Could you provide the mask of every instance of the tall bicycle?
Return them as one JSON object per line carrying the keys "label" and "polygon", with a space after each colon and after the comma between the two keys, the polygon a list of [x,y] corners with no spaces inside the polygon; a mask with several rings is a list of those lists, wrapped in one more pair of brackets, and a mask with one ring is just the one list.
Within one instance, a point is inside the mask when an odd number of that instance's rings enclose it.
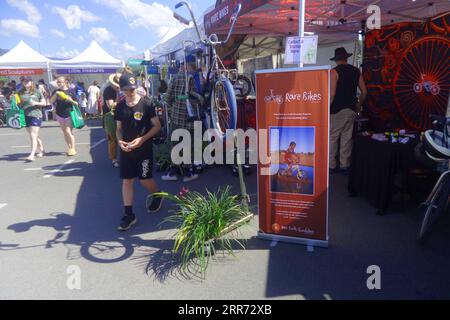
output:
{"label": "tall bicycle", "polygon": [[[418,243],[424,243],[441,215],[446,211],[450,193],[450,170],[443,172],[426,200],[422,205],[425,209],[423,218],[420,226],[418,238]],[[450,146],[448,125],[450,124],[450,118],[445,118],[432,115],[434,129],[425,132],[424,140],[419,147],[419,155],[425,156],[428,160],[432,160],[436,163],[449,161],[450,157]]]}
{"label": "tall bicycle", "polygon": [[[236,74],[226,69],[216,51],[216,46],[226,44],[229,40],[242,7],[240,3],[235,7],[230,19],[231,25],[225,40],[219,41],[218,37],[215,33],[210,35],[203,40],[190,5],[185,0],[175,5],[175,10],[185,5],[189,12],[198,37],[205,47],[210,48],[211,56],[206,81],[207,92],[204,97],[209,106],[209,111],[211,119],[211,125],[215,132],[215,136],[222,139],[234,139],[237,148],[237,140],[234,135],[227,137],[227,129],[236,129],[237,125],[237,104],[235,92],[231,81]],[[239,177],[241,193],[241,209],[249,213],[249,206],[250,198],[246,191],[246,187],[243,178],[242,160],[240,156],[237,152],[237,169]]]}
{"label": "tall bicycle", "polygon": [[226,44],[230,38],[239,13],[241,9],[241,4],[237,5],[231,17],[231,26],[225,40],[219,41],[217,34],[212,34],[205,39],[202,38],[191,7],[187,2],[183,1],[174,6],[177,9],[186,5],[192,19],[197,35],[199,39],[205,46],[211,50],[210,67],[209,65],[206,81],[206,86],[207,90],[204,97],[209,107],[209,111],[211,119],[211,126],[216,132],[216,136],[220,138],[226,138],[226,129],[236,129],[237,123],[237,104],[236,97],[232,83],[235,79],[235,73],[226,69],[216,51],[216,46]]}

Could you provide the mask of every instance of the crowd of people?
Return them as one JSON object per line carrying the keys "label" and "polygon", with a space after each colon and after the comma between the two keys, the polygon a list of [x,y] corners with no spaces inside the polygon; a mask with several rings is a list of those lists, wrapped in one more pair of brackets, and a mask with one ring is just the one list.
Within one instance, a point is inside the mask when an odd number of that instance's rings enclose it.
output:
{"label": "crowd of people", "polygon": [[[72,83],[68,77],[60,76],[52,83],[47,85],[44,80],[39,80],[37,84],[29,77],[21,77],[18,85],[13,80],[6,85],[0,81],[0,102],[5,110],[13,103],[23,109],[25,116],[25,127],[30,139],[31,151],[24,161],[31,162],[37,157],[45,156],[44,142],[39,133],[47,110],[53,110],[53,119],[59,123],[67,148],[67,156],[71,157],[77,154],[72,118],[70,114],[75,104],[84,113],[90,115],[101,115],[108,142],[108,155],[113,167],[119,169],[122,185],[124,215],[117,230],[125,231],[137,222],[133,209],[134,180],[139,179],[141,183],[149,192],[146,202],[148,212],[157,212],[161,207],[163,198],[153,195],[160,190],[152,175],[153,169],[153,139],[161,129],[160,119],[155,110],[156,102],[162,102],[161,95],[168,89],[167,100],[170,117],[174,126],[172,130],[179,128],[192,129],[185,106],[176,98],[184,92],[185,70],[183,66],[168,88],[165,81],[161,81],[157,98],[152,100],[147,95],[146,83],[139,81],[128,66],[119,73],[111,74],[102,91],[95,80],[86,91],[82,82]],[[165,175],[165,180],[175,181],[177,172],[184,174],[184,181],[190,181],[198,178],[190,163],[179,166],[172,165]],[[193,70],[195,64],[191,63],[186,70]]]}

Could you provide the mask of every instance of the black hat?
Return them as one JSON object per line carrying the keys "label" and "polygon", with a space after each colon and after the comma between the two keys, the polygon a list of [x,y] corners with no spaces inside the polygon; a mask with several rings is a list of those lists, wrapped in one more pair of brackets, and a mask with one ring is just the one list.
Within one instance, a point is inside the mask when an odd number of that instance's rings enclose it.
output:
{"label": "black hat", "polygon": [[135,89],[138,87],[136,77],[131,73],[123,73],[120,77],[119,82],[120,90],[124,91],[125,90],[130,90]]}
{"label": "black hat", "polygon": [[333,61],[339,60],[343,60],[348,58],[354,54],[348,53],[344,47],[340,47],[335,49],[335,53],[334,57],[333,57],[329,59]]}

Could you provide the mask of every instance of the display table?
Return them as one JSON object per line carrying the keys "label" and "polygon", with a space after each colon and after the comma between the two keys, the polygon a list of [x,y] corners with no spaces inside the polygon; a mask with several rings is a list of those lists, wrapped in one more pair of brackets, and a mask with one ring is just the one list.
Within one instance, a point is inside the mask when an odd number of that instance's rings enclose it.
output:
{"label": "display table", "polygon": [[384,214],[388,208],[395,190],[395,178],[399,176],[402,190],[405,186],[406,177],[409,171],[421,167],[414,158],[414,149],[418,141],[416,140],[411,140],[407,144],[383,142],[359,135],[355,137],[349,175],[348,190],[350,196],[363,196],[378,210],[376,214]]}

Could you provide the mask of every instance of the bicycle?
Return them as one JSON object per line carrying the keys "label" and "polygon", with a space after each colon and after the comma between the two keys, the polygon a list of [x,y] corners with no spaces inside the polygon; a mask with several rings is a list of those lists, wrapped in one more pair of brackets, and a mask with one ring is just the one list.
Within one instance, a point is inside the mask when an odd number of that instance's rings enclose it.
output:
{"label": "bicycle", "polygon": [[[425,207],[424,215],[420,225],[419,234],[417,239],[419,243],[423,244],[430,234],[439,217],[446,211],[450,193],[450,169],[442,173],[426,200],[421,206]],[[433,123],[435,127],[434,129],[426,131],[424,142],[418,145],[418,150],[417,157],[421,156],[436,163],[448,161],[450,158],[450,148],[448,140],[448,126],[450,123],[450,118],[443,118],[432,115]],[[443,131],[439,131],[435,128],[440,126]]]}
{"label": "bicycle", "polygon": [[[287,167],[286,169],[280,168],[277,174],[279,176],[290,177],[292,176],[296,178],[300,182],[304,182],[307,178],[307,176],[306,171],[302,170],[298,164],[294,164],[288,171]],[[296,172],[294,175],[293,172]]]}
{"label": "bicycle", "polygon": [[237,123],[237,106],[236,95],[231,80],[237,81],[235,70],[227,70],[216,51],[216,46],[226,44],[230,38],[239,13],[241,9],[241,4],[237,5],[231,17],[231,26],[225,40],[219,42],[217,34],[212,34],[205,39],[202,38],[191,7],[187,2],[183,1],[175,5],[175,10],[185,5],[189,12],[193,22],[198,38],[203,45],[211,50],[210,65],[207,72],[206,85],[207,90],[204,94],[205,101],[209,107],[212,129],[214,129],[217,137],[222,139],[226,137],[226,129],[236,129]]}

